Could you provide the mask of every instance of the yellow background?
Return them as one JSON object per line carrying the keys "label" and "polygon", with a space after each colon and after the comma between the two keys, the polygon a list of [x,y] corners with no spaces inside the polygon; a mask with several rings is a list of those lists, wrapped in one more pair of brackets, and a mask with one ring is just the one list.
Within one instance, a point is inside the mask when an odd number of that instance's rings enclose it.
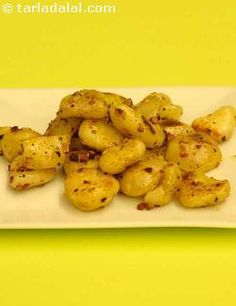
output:
{"label": "yellow background", "polygon": [[[155,0],[138,1],[126,0],[114,0],[118,12],[114,15],[65,15],[61,16],[25,15],[0,15],[0,87],[73,87],[173,85],[236,85],[236,1],[196,0],[163,1]],[[132,229],[128,230],[114,230],[0,231],[0,306],[77,305],[153,305],[210,306],[235,305],[236,295],[236,230],[179,229]]]}

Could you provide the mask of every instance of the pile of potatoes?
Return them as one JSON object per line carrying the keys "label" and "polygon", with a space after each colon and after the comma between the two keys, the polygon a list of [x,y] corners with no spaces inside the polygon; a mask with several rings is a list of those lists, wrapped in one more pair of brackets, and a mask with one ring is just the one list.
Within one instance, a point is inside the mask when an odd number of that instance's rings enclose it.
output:
{"label": "pile of potatoes", "polygon": [[55,119],[50,124],[43,136],[30,128],[6,127],[0,127],[0,153],[9,163],[9,170],[10,186],[18,191],[46,184],[52,180],[62,168],[65,179],[65,195],[74,206],[84,211],[92,211],[107,206],[119,192],[131,197],[143,197],[138,209],[143,210],[165,205],[175,198],[185,207],[203,207],[217,204],[225,200],[230,195],[230,186],[228,180],[218,180],[207,176],[206,172],[218,166],[222,160],[219,144],[232,136],[236,121],[236,110],[231,106],[224,106],[208,116],[195,119],[191,125],[181,122],[180,118],[183,112],[182,107],[174,104],[167,95],[155,92],[150,94],[139,103],[134,105],[132,100],[116,94],[101,92],[94,90],[81,90],[64,98],[61,102]]}

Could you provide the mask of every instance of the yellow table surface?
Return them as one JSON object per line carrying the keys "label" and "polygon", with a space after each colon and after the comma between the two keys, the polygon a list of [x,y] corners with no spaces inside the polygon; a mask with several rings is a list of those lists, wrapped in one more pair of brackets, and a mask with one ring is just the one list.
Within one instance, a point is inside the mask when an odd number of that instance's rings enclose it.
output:
{"label": "yellow table surface", "polygon": [[[167,1],[153,0],[140,1],[124,0],[106,0],[118,6],[116,14],[85,15],[48,15],[38,14],[30,15],[4,14],[0,11],[0,87],[111,87],[173,85],[236,85],[236,2],[232,0],[192,0]],[[236,305],[236,230],[202,229],[114,229],[112,230],[18,230],[0,231],[0,306],[77,305],[154,305],[208,306]],[[55,1],[44,1],[40,3],[52,3]],[[91,3],[106,3],[102,0]]]}

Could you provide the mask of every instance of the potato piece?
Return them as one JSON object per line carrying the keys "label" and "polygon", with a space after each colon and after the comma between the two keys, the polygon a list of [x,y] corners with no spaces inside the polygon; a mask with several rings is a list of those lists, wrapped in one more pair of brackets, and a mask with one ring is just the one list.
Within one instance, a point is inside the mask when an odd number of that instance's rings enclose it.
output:
{"label": "potato piece", "polygon": [[79,131],[79,136],[83,144],[100,152],[114,145],[120,145],[124,141],[124,137],[110,124],[105,120],[84,120],[81,125]]}
{"label": "potato piece", "polygon": [[87,119],[99,119],[104,118],[108,116],[108,106],[106,102],[106,96],[102,93],[95,90],[83,90],[75,92],[74,94],[65,97],[61,102],[59,111],[58,115],[62,118],[75,117],[79,117]]}
{"label": "potato piece", "polygon": [[42,170],[21,171],[10,171],[10,186],[14,189],[18,191],[24,190],[43,185],[51,181],[55,178],[56,174],[56,170],[54,169],[44,169]]}
{"label": "potato piece", "polygon": [[145,147],[144,143],[140,140],[136,139],[125,140],[124,144],[118,146],[114,146],[109,148],[103,152],[101,157],[99,161],[99,166],[102,171],[106,173],[113,174],[117,174],[123,172],[127,167],[132,165],[142,159],[143,156],[145,152]]}
{"label": "potato piece", "polygon": [[119,189],[119,183],[113,176],[107,175],[96,169],[83,169],[79,172],[75,172],[68,175],[65,179],[65,193],[67,197],[73,205],[81,210],[86,211],[92,211],[107,206],[112,200],[114,196],[118,193]]}
{"label": "potato piece", "polygon": [[54,120],[51,121],[45,133],[45,136],[52,136],[67,135],[71,137],[76,134],[79,128],[80,122],[81,124],[81,119],[79,118],[61,118],[57,116]]}
{"label": "potato piece", "polygon": [[44,136],[38,137],[34,139],[27,140],[22,143],[24,157],[29,159],[31,169],[46,169],[55,168],[64,164],[66,158],[66,154],[69,150],[69,137],[65,135],[60,136]]}
{"label": "potato piece", "polygon": [[206,172],[218,166],[222,159],[222,155],[218,146],[212,143],[206,142],[202,138],[202,136],[194,135],[190,137],[178,138],[174,139],[169,142],[165,154],[165,159],[169,162],[173,162],[178,164],[181,170],[188,171],[192,171],[201,170],[202,172]]}
{"label": "potato piece", "polygon": [[165,168],[163,176],[158,186],[154,189],[146,193],[144,200],[145,205],[146,203],[147,209],[148,209],[165,205],[170,202],[181,182],[182,175],[180,169],[177,165],[172,163],[168,163]]}
{"label": "potato piece", "polygon": [[136,105],[136,109],[148,120],[149,120],[153,123],[161,123],[163,120],[170,119],[178,120],[182,114],[183,110],[181,106],[177,105],[174,105],[171,100],[168,96],[162,93],[158,93],[154,92],[149,95],[142,101]]}
{"label": "potato piece", "polygon": [[194,134],[196,134],[195,130],[189,125],[176,120],[164,120],[163,122],[162,120],[161,126],[165,132],[167,140],[168,141],[169,141],[179,136],[183,137],[184,136],[190,136]]}
{"label": "potato piece", "polygon": [[22,155],[18,155],[12,162],[9,166],[9,170],[10,184],[11,187],[16,190],[19,191],[46,184],[47,183],[51,181],[56,175],[56,170],[54,169],[32,170],[30,167],[30,160],[26,158]]}
{"label": "potato piece", "polygon": [[180,202],[183,206],[193,208],[198,207],[202,207],[215,205],[225,200],[229,196],[230,192],[230,183],[226,180],[217,180],[213,178],[210,178],[200,173],[195,174],[191,174],[187,176],[182,182],[180,186],[180,190],[178,196]]}
{"label": "potato piece", "polygon": [[126,105],[120,103],[116,103],[110,107],[110,117],[115,128],[127,137],[132,138],[138,138],[142,140],[145,144],[147,148],[152,148],[157,147],[162,145],[165,137],[164,132],[161,127],[157,124],[154,125],[143,117],[139,112],[131,108]]}
{"label": "potato piece", "polygon": [[232,136],[233,132],[236,122],[236,110],[234,107],[230,106],[223,106],[217,110],[213,113],[206,116],[207,117],[202,117],[198,118],[193,121],[192,126],[197,132],[201,132],[205,133],[213,138],[215,141],[220,142],[227,140]]}
{"label": "potato piece", "polygon": [[3,138],[5,134],[9,133],[11,131],[11,127],[0,127],[0,156],[3,155],[3,152],[1,147],[1,143]]}
{"label": "potato piece", "polygon": [[143,196],[145,194],[149,191],[154,189],[158,184],[162,176],[164,167],[166,163],[162,158],[150,159],[141,161],[130,167],[123,172],[120,176],[120,188],[121,192],[128,196],[135,197]]}
{"label": "potato piece", "polygon": [[29,128],[24,128],[20,129],[16,126],[11,128],[11,131],[4,135],[4,136],[1,141],[1,147],[4,157],[10,162],[18,155],[22,153],[22,148],[21,144],[26,140],[28,139],[32,139],[40,136],[41,135],[37,132]]}

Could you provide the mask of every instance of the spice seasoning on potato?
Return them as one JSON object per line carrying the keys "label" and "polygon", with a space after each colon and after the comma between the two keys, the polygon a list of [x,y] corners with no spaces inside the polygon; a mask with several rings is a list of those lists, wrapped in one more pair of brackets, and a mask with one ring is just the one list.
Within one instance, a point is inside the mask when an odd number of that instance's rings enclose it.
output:
{"label": "spice seasoning on potato", "polygon": [[134,165],[125,170],[122,174],[122,178],[120,180],[121,192],[126,195],[134,197],[138,197],[144,195],[149,191],[153,190],[158,184],[163,174],[163,170],[166,163],[162,158],[157,158],[153,159],[148,159],[140,161]]}
{"label": "spice seasoning on potato", "polygon": [[208,115],[207,116],[198,118],[193,121],[192,126],[197,132],[202,132],[212,137],[215,141],[220,142],[228,140],[232,135],[236,124],[236,110],[234,107],[230,106],[223,106],[217,110],[213,113]]}
{"label": "spice seasoning on potato", "polygon": [[152,123],[161,123],[161,122],[169,119],[178,120],[181,116],[183,112],[182,107],[178,105],[174,105],[171,100],[168,96],[162,93],[158,93],[154,92],[155,93],[152,93],[146,97],[141,102],[136,105],[136,109],[148,120],[151,120]]}
{"label": "spice seasoning on potato", "polygon": [[113,146],[109,148],[103,152],[99,161],[99,166],[102,171],[106,173],[113,174],[117,174],[123,172],[127,167],[132,165],[142,159],[143,156],[145,152],[145,146],[143,142],[141,140],[137,139],[129,139],[124,142],[124,144],[116,146]]}
{"label": "spice seasoning on potato", "polygon": [[72,173],[68,175],[65,179],[65,193],[67,197],[73,205],[81,210],[86,211],[91,211],[99,209],[104,207],[108,205],[119,191],[119,183],[113,176],[102,173],[99,169],[81,169],[81,171]]}
{"label": "spice seasoning on potato", "polygon": [[186,178],[182,180],[182,182],[180,186],[180,190],[178,194],[178,198],[180,202],[183,206],[191,208],[211,206],[218,204],[222,202],[229,196],[230,192],[230,183],[226,180],[217,180],[211,177],[207,177],[207,176],[201,173],[190,173]]}
{"label": "spice seasoning on potato", "polygon": [[88,119],[99,119],[104,118],[108,116],[108,106],[106,103],[106,96],[102,93],[98,91],[94,90],[82,90],[70,95],[65,97],[61,102],[59,111],[58,116],[62,118],[77,117]]}
{"label": "spice seasoning on potato", "polygon": [[136,110],[126,105],[120,103],[116,103],[110,107],[110,116],[113,126],[125,136],[129,138],[138,138],[142,140],[145,144],[147,148],[152,148],[161,146],[163,144],[165,136],[163,129],[157,124],[153,124],[143,116]]}
{"label": "spice seasoning on potato", "polygon": [[218,166],[222,159],[222,155],[220,149],[216,144],[208,142],[200,136],[196,135],[193,135],[188,137],[178,137],[169,141],[165,154],[165,158],[167,161],[177,163],[182,170],[187,171],[193,171],[200,170],[204,172],[208,171]]}
{"label": "spice seasoning on potato", "polygon": [[48,183],[54,179],[56,175],[56,170],[54,169],[42,169],[40,170],[17,171],[12,171],[9,173],[10,177],[10,186],[14,189],[18,191],[20,191],[31,188],[44,185],[44,184]]}
{"label": "spice seasoning on potato", "polygon": [[26,140],[32,139],[40,136],[41,135],[37,132],[29,128],[23,128],[19,129],[16,125],[7,133],[4,136],[1,141],[1,148],[3,155],[7,160],[11,162],[17,156],[22,153],[22,143]]}
{"label": "spice seasoning on potato", "polygon": [[124,138],[121,133],[114,128],[111,124],[106,121],[108,120],[84,120],[81,125],[79,131],[79,136],[83,144],[100,152],[114,145],[120,145],[124,140]]}
{"label": "spice seasoning on potato", "polygon": [[145,202],[149,210],[150,209],[157,206],[159,207],[167,204],[172,200],[173,196],[175,193],[181,182],[182,175],[180,169],[176,164],[172,163],[168,163],[165,167],[164,169],[162,178],[157,187],[150,191],[146,193],[145,197],[144,198],[144,204]]}
{"label": "spice seasoning on potato", "polygon": [[50,122],[48,127],[44,135],[47,136],[51,136],[68,135],[71,137],[77,133],[79,128],[80,122],[81,124],[81,119],[79,118],[60,118],[58,115],[55,119]]}
{"label": "spice seasoning on potato", "polygon": [[70,138],[66,134],[61,136],[44,136],[38,137],[34,139],[27,140],[22,143],[22,153],[26,158],[30,158],[31,164],[32,169],[47,169],[54,168],[60,166],[64,164],[66,158],[66,154],[69,150],[69,146]]}

